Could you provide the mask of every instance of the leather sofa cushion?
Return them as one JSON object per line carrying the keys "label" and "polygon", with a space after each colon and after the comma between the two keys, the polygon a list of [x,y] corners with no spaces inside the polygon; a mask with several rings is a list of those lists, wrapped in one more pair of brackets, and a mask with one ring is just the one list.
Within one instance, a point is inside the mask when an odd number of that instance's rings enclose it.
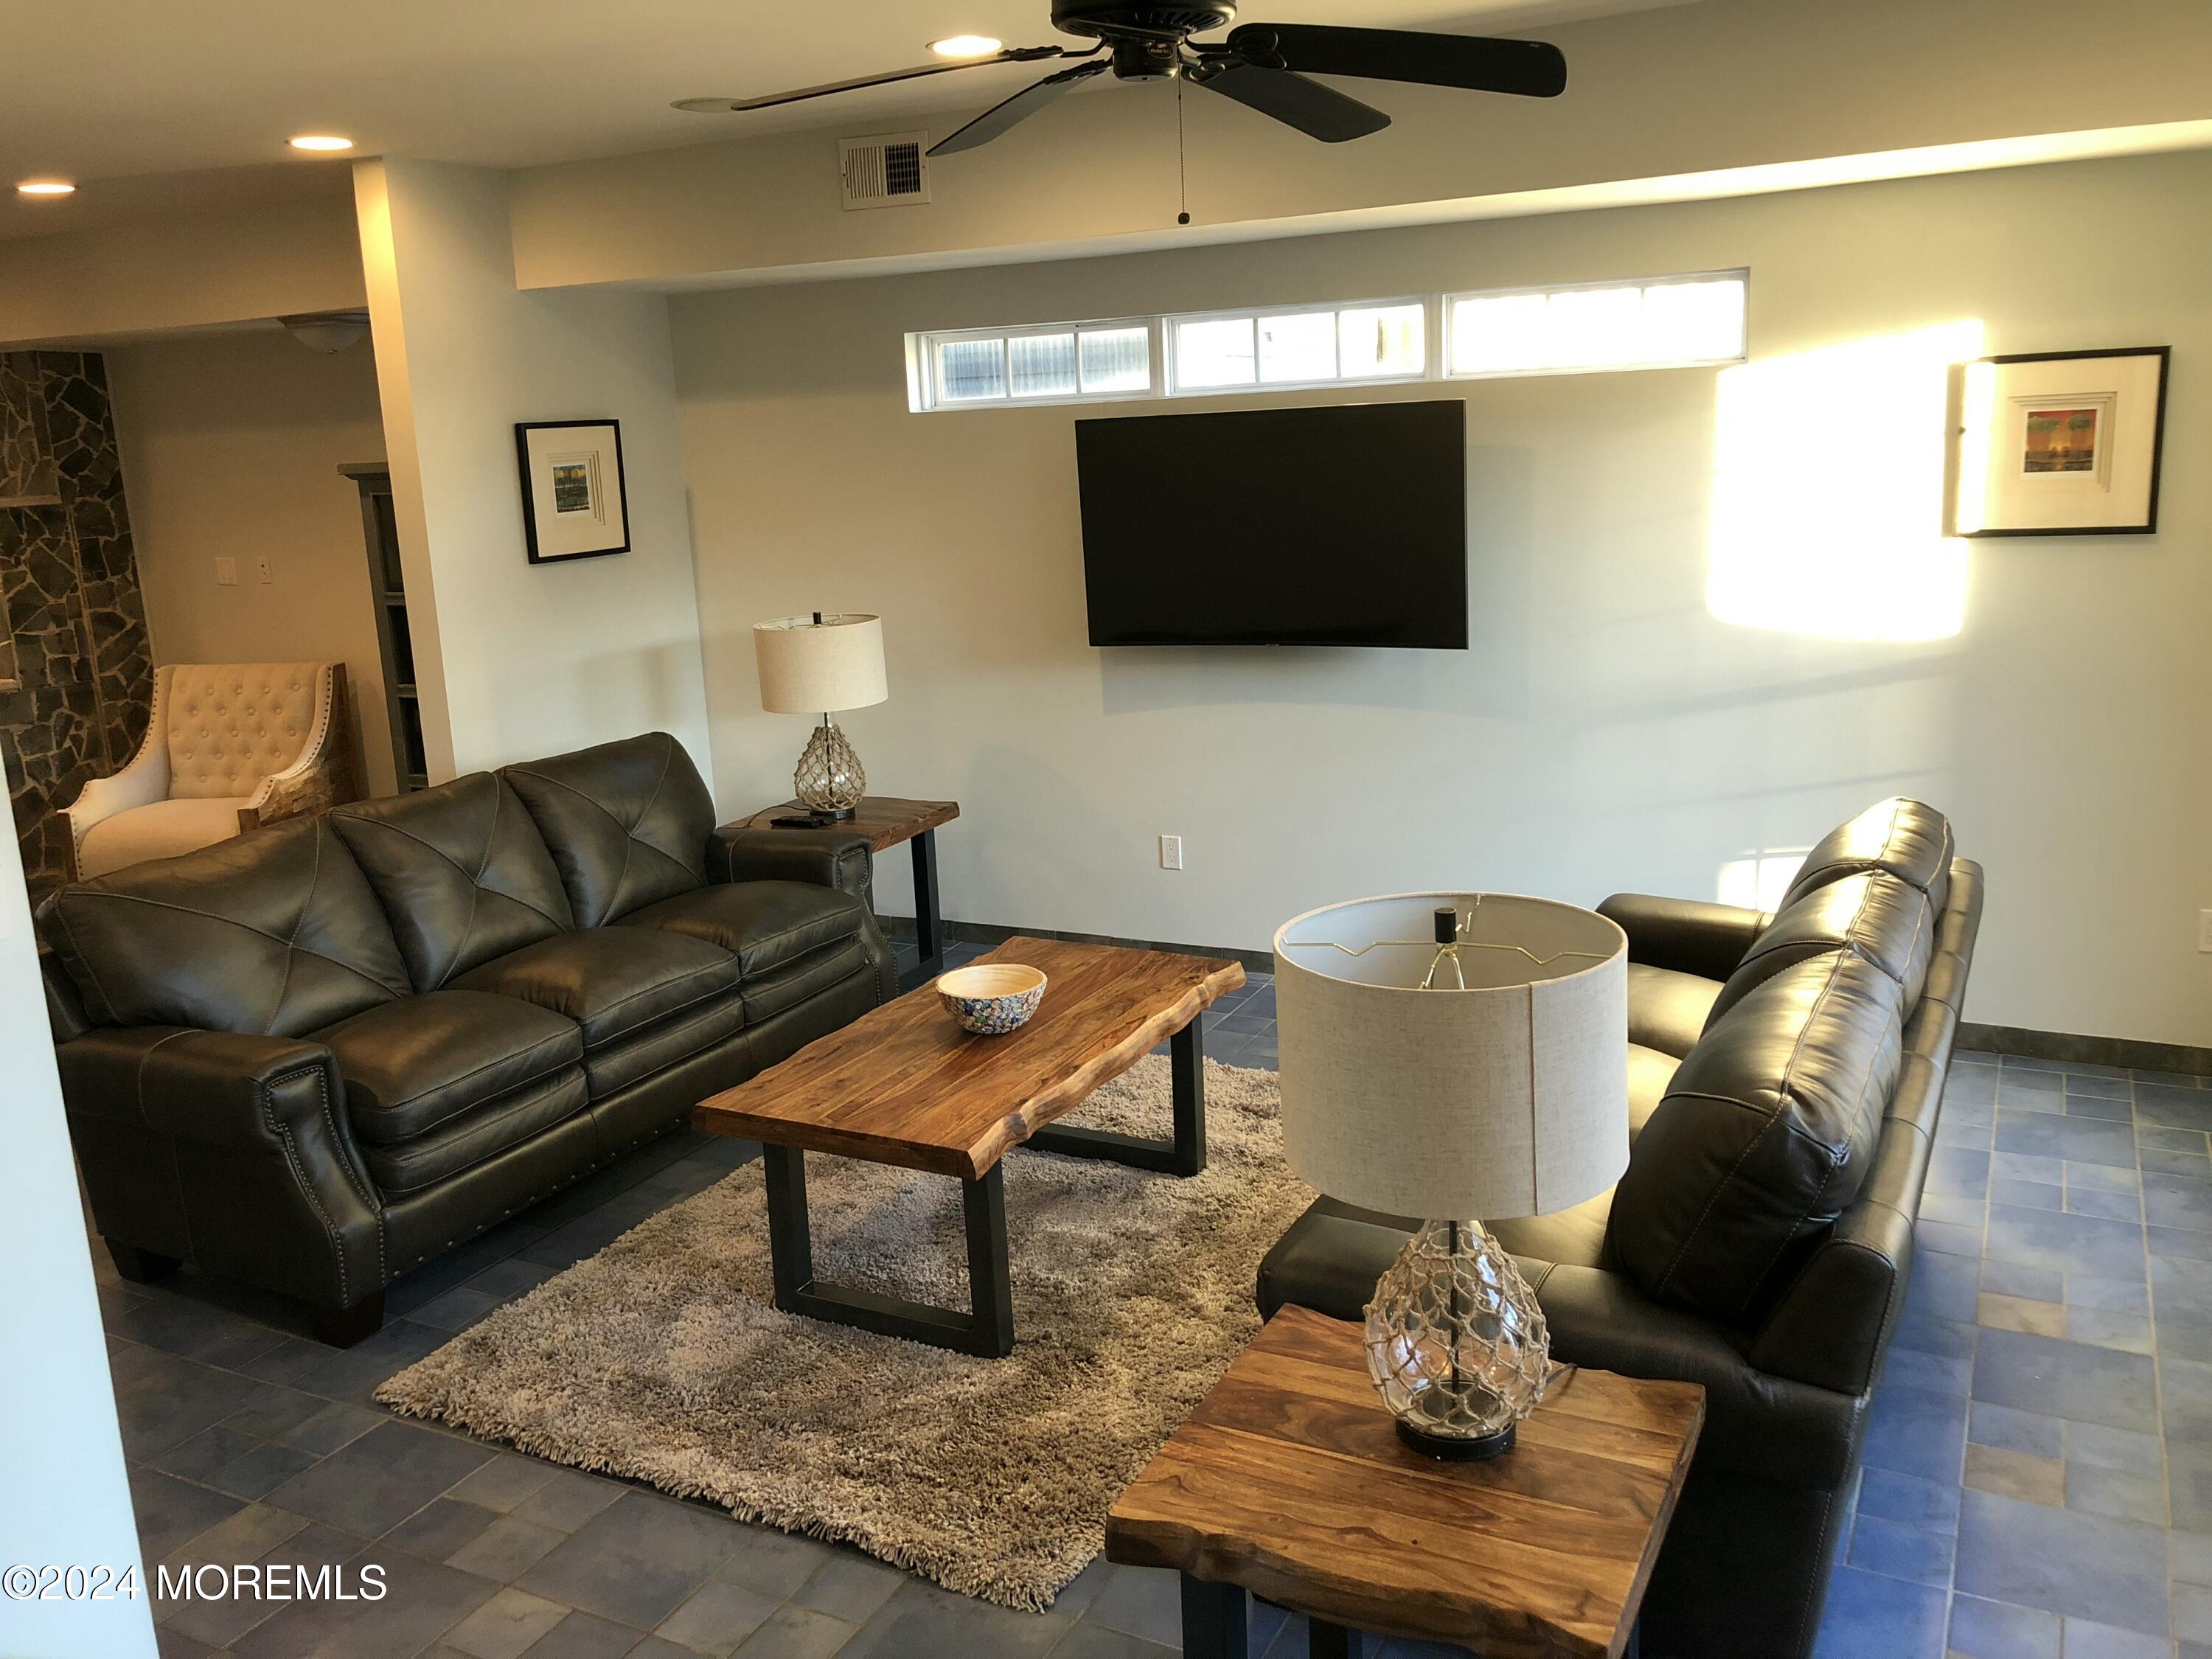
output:
{"label": "leather sofa cushion", "polygon": [[361,869],[324,816],[289,821],[179,857],[138,865],[58,890],[41,908],[42,928],[97,1025],[186,1027],[275,1036],[300,1036],[412,991],[386,918]]}
{"label": "leather sofa cushion", "polygon": [[356,1139],[366,1144],[391,1144],[409,1140],[509,1092],[576,1067],[583,1059],[583,1038],[576,1022],[532,1003],[475,991],[448,989],[413,996],[369,1010],[313,1035],[333,1053],[344,1084],[348,1112]]}
{"label": "leather sofa cushion", "polygon": [[770,973],[824,945],[859,937],[868,911],[860,897],[824,887],[792,881],[767,880],[704,886],[634,911],[622,919],[621,926],[657,929],[702,940],[735,954],[744,981]]}
{"label": "leather sofa cushion", "polygon": [[1722,990],[1722,982],[1701,975],[1631,962],[1627,967],[1628,1030],[1630,1042],[1679,1059],[1688,1054],[1704,1031],[1714,1003]]}
{"label": "leather sofa cushion", "polygon": [[434,1186],[580,1115],[586,1107],[586,1079],[580,1067],[572,1066],[483,1103],[425,1133],[397,1144],[362,1143],[361,1151],[364,1164],[387,1198],[394,1198]]}
{"label": "leather sofa cushion", "polygon": [[674,1066],[738,1033],[747,1024],[746,1010],[738,993],[730,991],[691,1005],[680,1011],[592,1049],[585,1060],[590,1096],[594,1103],[604,1100],[632,1084]]}
{"label": "leather sofa cushion", "polygon": [[807,1001],[848,978],[873,972],[873,964],[864,942],[850,938],[823,947],[772,971],[741,981],[741,993],[748,1024],[757,1024]]}
{"label": "leather sofa cushion", "polygon": [[414,986],[420,991],[434,990],[474,966],[572,927],[572,912],[561,878],[534,823],[510,787],[491,774],[478,773],[421,791],[343,807],[331,813],[332,822],[362,866],[389,916]]}
{"label": "leather sofa cushion", "polygon": [[1887,872],[1928,894],[1934,907],[1940,911],[1946,902],[1949,867],[1954,850],[1951,828],[1944,815],[1923,803],[1899,796],[1874,805],[1828,833],[1813,848],[1785,893],[1784,906],[1820,886],[1849,875],[1877,869]]}
{"label": "leather sofa cushion", "polygon": [[1787,966],[1847,948],[1869,959],[1903,987],[1905,1005],[1917,1000],[1925,980],[1933,939],[1935,915],[1925,892],[1899,877],[1878,869],[1838,877],[1788,901],[1776,914],[1718,994],[1710,1018],[1719,1019],[1750,991]]}
{"label": "leather sofa cushion", "polygon": [[518,998],[565,1016],[580,1026],[585,1049],[593,1050],[699,1004],[728,996],[738,984],[738,959],[732,953],[700,940],[654,929],[602,927],[555,936],[474,969],[454,982],[455,988]]}
{"label": "leather sofa cushion", "polygon": [[77,849],[77,868],[87,879],[150,860],[173,857],[240,835],[239,811],[248,805],[251,796],[161,799],[124,811],[95,823],[85,832]]}
{"label": "leather sofa cushion", "polygon": [[703,884],[714,815],[711,799],[684,746],[671,734],[656,732],[504,769],[501,775],[521,798],[547,844],[569,897],[576,927],[601,927],[646,905]]}
{"label": "leather sofa cushion", "polygon": [[1650,1297],[1746,1328],[1753,1325],[1859,1190],[1877,1145],[1883,1114],[1900,1073],[1901,988],[1871,961],[1845,951],[1784,968],[1715,1022],[1681,1066],[1632,1146],[1628,1168],[1615,1190],[1608,1249]]}

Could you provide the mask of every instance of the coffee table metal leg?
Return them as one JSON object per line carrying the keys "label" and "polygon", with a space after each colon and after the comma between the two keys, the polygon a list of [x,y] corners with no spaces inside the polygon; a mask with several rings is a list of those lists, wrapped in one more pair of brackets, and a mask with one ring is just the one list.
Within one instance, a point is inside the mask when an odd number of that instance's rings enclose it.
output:
{"label": "coffee table metal leg", "polygon": [[1173,1082],[1173,1137],[1164,1140],[1058,1123],[1033,1133],[1024,1144],[1030,1148],[1119,1163],[1132,1167],[1188,1177],[1202,1172],[1206,1165],[1203,1056],[1200,1020],[1195,1018],[1170,1041],[1170,1060]]}
{"label": "coffee table metal leg", "polygon": [[1308,1659],[1364,1659],[1370,1646],[1363,1633],[1343,1626],[1309,1618],[1308,1625]]}
{"label": "coffee table metal leg", "polygon": [[1013,1331],[1009,1260],[1001,1166],[995,1165],[980,1179],[962,1181],[971,1309],[965,1314],[901,1297],[818,1281],[813,1269],[803,1151],[771,1145],[763,1147],[775,1304],[781,1310],[988,1358],[1005,1357],[1012,1348]]}
{"label": "coffee table metal leg", "polygon": [[1182,1648],[1186,1659],[1248,1659],[1247,1594],[1241,1586],[1200,1580],[1184,1573],[1181,1577]]}
{"label": "coffee table metal leg", "polygon": [[934,847],[934,830],[922,830],[911,842],[918,963],[906,973],[901,989],[910,990],[927,982],[944,972],[945,944]]}

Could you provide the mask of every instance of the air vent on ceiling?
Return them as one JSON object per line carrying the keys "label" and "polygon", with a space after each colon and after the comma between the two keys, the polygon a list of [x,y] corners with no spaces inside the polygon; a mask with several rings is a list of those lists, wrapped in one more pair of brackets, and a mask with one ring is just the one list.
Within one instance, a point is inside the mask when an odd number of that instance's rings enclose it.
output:
{"label": "air vent on ceiling", "polygon": [[848,210],[927,204],[930,198],[926,149],[927,133],[904,133],[841,139],[837,147],[842,207]]}

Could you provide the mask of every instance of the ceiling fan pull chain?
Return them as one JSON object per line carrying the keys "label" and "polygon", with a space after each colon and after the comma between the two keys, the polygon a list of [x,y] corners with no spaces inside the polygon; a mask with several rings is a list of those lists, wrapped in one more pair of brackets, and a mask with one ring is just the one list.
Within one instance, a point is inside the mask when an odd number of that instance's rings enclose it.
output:
{"label": "ceiling fan pull chain", "polygon": [[1176,81],[1180,210],[1177,224],[1187,227],[1191,222],[1188,202],[1186,139],[1183,106],[1183,77],[1178,76]]}

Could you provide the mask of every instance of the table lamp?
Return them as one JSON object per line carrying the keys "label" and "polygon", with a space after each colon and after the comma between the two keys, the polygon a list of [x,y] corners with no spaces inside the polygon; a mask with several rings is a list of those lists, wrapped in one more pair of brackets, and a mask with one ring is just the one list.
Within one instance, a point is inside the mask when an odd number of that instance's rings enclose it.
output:
{"label": "table lamp", "polygon": [[753,630],[763,708],[766,712],[819,714],[821,720],[803,751],[794,774],[794,795],[819,821],[850,820],[866,792],[866,775],[859,757],[832,717],[833,712],[881,703],[888,696],[880,617],[873,615],[815,613],[757,623]]}
{"label": "table lamp", "polygon": [[1428,1455],[1468,1461],[1510,1450],[1518,1421],[1537,1405],[1550,1372],[1548,1332],[1540,1308],[1510,1255],[1475,1218],[1515,1218],[1567,1209],[1608,1188],[1627,1166],[1626,936],[1608,919],[1572,906],[1517,896],[1456,893],[1373,897],[1316,909],[1285,924],[1274,939],[1284,1139],[1291,1170],[1324,1194],[1352,1205],[1423,1221],[1379,1283],[1364,1314],[1368,1367],[1404,1442]]}

